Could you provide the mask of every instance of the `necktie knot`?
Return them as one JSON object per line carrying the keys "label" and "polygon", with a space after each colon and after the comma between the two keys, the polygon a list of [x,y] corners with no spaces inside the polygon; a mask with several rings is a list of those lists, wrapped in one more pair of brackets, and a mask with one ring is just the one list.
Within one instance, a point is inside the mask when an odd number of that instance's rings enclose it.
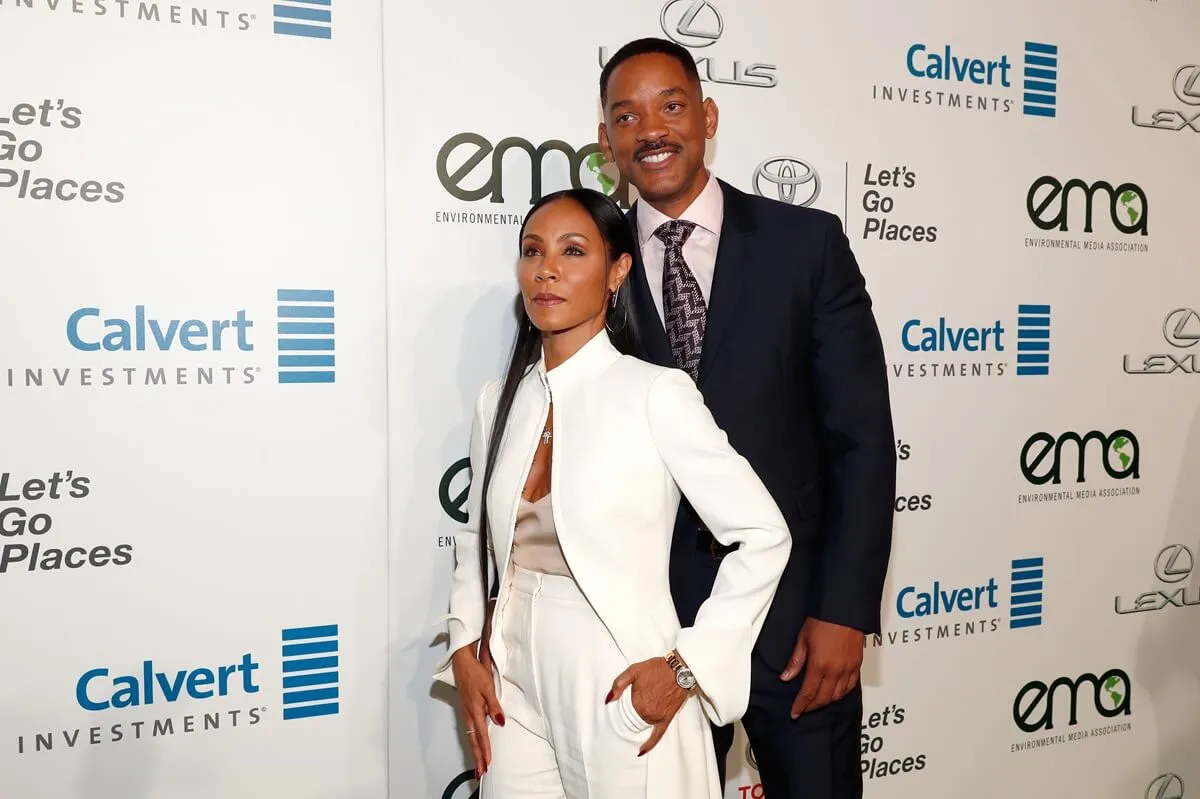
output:
{"label": "necktie knot", "polygon": [[682,220],[671,220],[662,224],[655,230],[654,235],[662,241],[668,249],[673,248],[682,248],[696,227],[695,223]]}

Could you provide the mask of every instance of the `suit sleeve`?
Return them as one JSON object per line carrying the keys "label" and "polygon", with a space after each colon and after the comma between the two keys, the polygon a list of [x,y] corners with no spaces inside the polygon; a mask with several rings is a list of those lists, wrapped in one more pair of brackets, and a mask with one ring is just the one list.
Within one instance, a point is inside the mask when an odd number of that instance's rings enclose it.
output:
{"label": "suit sleeve", "polygon": [[452,654],[461,647],[480,641],[484,624],[483,585],[479,568],[480,526],[482,507],[482,487],[487,449],[488,425],[486,421],[487,402],[492,386],[490,382],[483,389],[477,398],[470,439],[470,462],[471,480],[467,501],[468,521],[455,535],[455,565],[452,576],[449,601],[449,613],[439,618],[435,624],[445,623],[449,639],[449,648],[446,658],[435,668],[434,679],[455,686],[451,661]]}
{"label": "suit sleeve", "polygon": [[881,600],[890,556],[896,482],[896,459],[887,370],[883,347],[865,281],[840,225],[832,218],[825,233],[823,258],[814,295],[811,380],[816,399],[818,440],[821,448],[824,508],[824,546],[814,574],[810,616],[872,634],[880,631]]}
{"label": "suit sleeve", "polygon": [[673,368],[654,380],[648,398],[648,416],[656,447],[673,479],[717,540],[726,545],[741,545],[722,560],[711,595],[699,609],[694,625],[679,632],[676,649],[695,675],[705,713],[714,724],[725,725],[738,720],[746,711],[750,689],[751,653],[788,560],[792,541],[781,511],[746,459],[732,448],[724,431],[717,426],[699,391],[687,374]]}

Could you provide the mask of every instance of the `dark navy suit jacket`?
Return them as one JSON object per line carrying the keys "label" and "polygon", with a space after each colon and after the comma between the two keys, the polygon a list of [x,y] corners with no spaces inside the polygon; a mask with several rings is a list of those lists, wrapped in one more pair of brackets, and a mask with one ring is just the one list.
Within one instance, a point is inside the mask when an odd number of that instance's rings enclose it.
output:
{"label": "dark navy suit jacket", "polygon": [[[880,631],[881,599],[889,559],[896,479],[896,458],[885,357],[865,282],[836,215],[745,194],[723,181],[724,211],[698,381],[704,400],[733,445],[752,465],[785,515],[793,540],[790,560],[758,640],[758,653],[778,671],[783,671],[805,618],[811,616],[871,633]],[[702,535],[700,523],[685,503],[677,517],[671,556],[671,585],[682,625],[689,626],[712,588],[718,563],[696,543]],[[636,317],[647,359],[663,365],[676,365],[651,295],[639,253],[631,274]],[[636,233],[636,206],[626,216]]]}

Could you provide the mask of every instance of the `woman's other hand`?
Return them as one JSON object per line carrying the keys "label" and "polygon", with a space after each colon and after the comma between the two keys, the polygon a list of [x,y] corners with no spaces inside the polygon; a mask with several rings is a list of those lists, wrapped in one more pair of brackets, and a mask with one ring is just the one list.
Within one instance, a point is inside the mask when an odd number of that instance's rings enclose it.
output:
{"label": "woman's other hand", "polygon": [[475,653],[476,643],[459,648],[452,657],[452,667],[466,726],[467,735],[475,762],[476,779],[480,778],[490,765],[491,751],[487,722],[489,718],[499,726],[504,726],[505,720],[497,698],[491,669],[480,662]]}

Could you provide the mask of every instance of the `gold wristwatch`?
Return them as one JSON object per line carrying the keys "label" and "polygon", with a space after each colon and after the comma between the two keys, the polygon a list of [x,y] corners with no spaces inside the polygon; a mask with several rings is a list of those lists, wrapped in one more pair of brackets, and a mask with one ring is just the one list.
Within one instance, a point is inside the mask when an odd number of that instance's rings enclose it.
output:
{"label": "gold wristwatch", "polygon": [[678,685],[686,691],[690,691],[696,687],[697,683],[692,671],[686,665],[679,656],[676,650],[672,649],[665,656],[666,661],[675,673],[675,678]]}

